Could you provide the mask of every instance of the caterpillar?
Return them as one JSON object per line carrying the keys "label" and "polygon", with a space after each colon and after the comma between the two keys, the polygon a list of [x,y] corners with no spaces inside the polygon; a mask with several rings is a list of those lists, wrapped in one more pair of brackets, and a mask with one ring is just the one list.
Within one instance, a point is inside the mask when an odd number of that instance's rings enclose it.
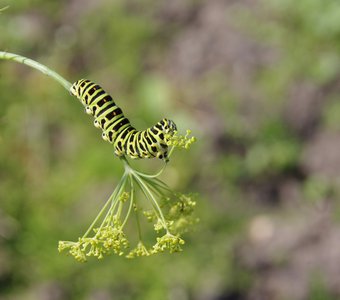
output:
{"label": "caterpillar", "polygon": [[70,93],[78,98],[85,107],[86,113],[94,117],[94,126],[102,129],[102,138],[112,144],[115,150],[114,153],[119,157],[127,155],[133,159],[140,158],[151,158],[156,157],[168,161],[168,142],[177,129],[174,122],[165,118],[161,120],[153,126],[143,131],[139,131],[132,127],[129,121],[124,115],[121,109],[115,103],[111,96],[104,91],[98,84],[86,79],[82,79],[74,82],[70,89]]}

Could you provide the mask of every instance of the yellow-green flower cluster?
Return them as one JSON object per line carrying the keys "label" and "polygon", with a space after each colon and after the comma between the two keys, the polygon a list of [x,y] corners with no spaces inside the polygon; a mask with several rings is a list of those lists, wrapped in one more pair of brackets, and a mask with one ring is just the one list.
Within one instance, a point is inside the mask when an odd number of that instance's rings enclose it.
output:
{"label": "yellow-green flower cluster", "polygon": [[[156,178],[162,173],[160,172],[155,175],[150,175],[139,172],[133,169],[129,164],[125,158],[122,158],[125,168],[124,174],[114,191],[90,227],[83,236],[79,238],[77,242],[65,241],[60,241],[58,248],[60,252],[65,250],[80,262],[85,262],[90,255],[101,260],[104,256],[114,254],[131,258],[146,256],[166,251],[170,253],[182,251],[181,246],[185,244],[181,236],[184,233],[194,224],[199,220],[194,215],[194,209],[196,205],[192,194],[185,194],[175,193],[163,182]],[[147,221],[151,222],[157,235],[156,240],[152,246],[148,247],[143,243],[140,219],[141,212],[146,217]],[[137,244],[134,248],[130,249],[130,243],[125,233],[125,227],[131,216],[135,216],[136,220],[138,237]],[[173,148],[178,147],[187,149],[194,141],[195,137],[189,137],[189,130],[185,136],[179,136],[175,135],[171,143]],[[143,195],[145,199],[142,203],[138,196]],[[144,206],[149,208],[144,210]]]}
{"label": "yellow-green flower cluster", "polygon": [[69,252],[74,258],[80,262],[85,262],[89,256],[93,256],[99,259],[103,259],[104,255],[114,254],[123,255],[125,250],[129,245],[128,240],[127,240],[123,231],[111,226],[107,226],[100,229],[98,228],[94,230],[97,234],[93,237],[83,237],[78,239],[78,242],[60,241],[58,247],[59,252],[65,250],[69,250]]}
{"label": "yellow-green flower cluster", "polygon": [[165,235],[161,237],[157,237],[157,242],[153,247],[152,252],[155,253],[163,252],[167,250],[171,253],[178,252],[182,251],[181,245],[184,245],[185,241],[178,236],[173,235],[170,233],[166,233]]}
{"label": "yellow-green flower cluster", "polygon": [[194,211],[196,206],[196,201],[193,200],[194,194],[177,194],[177,202],[172,199],[167,199],[164,206],[169,208],[166,216],[167,219],[172,220],[172,222],[169,228],[171,231],[177,234],[182,234],[190,230],[191,226],[197,223],[200,220],[194,215]]}
{"label": "yellow-green flower cluster", "polygon": [[185,135],[179,135],[178,132],[175,132],[173,136],[170,139],[169,137],[168,146],[178,147],[177,148],[189,149],[192,144],[196,141],[196,138],[194,136],[190,137],[191,131],[192,130],[187,130]]}
{"label": "yellow-green flower cluster", "polygon": [[144,216],[146,217],[149,222],[153,222],[155,231],[159,232],[161,230],[167,228],[174,234],[182,234],[190,230],[191,227],[196,224],[200,220],[194,215],[194,211],[196,206],[196,201],[193,200],[194,196],[193,194],[186,194],[176,193],[171,197],[166,197],[162,198],[161,203],[161,208],[165,218],[166,222],[165,226],[161,219],[157,217],[157,215],[154,210],[148,210],[143,212]]}
{"label": "yellow-green flower cluster", "polygon": [[147,249],[143,243],[144,242],[140,242],[142,241],[138,242],[137,247],[132,250],[128,253],[126,257],[129,258],[133,258],[143,256],[148,256],[152,254],[153,253],[149,250],[147,250]]}

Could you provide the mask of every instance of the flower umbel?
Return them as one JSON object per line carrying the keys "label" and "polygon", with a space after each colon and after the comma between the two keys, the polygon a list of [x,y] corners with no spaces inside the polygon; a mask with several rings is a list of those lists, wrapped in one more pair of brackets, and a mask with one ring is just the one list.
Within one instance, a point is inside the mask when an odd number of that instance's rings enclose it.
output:
{"label": "flower umbel", "polygon": [[[174,194],[168,186],[157,178],[163,172],[164,167],[156,175],[150,175],[139,172],[130,167],[126,159],[122,157],[125,168],[124,174],[110,197],[88,229],[82,237],[78,238],[78,242],[68,241],[60,241],[58,247],[59,252],[66,250],[78,261],[85,262],[88,256],[93,256],[99,259],[111,254],[125,255],[130,258],[138,256],[146,256],[167,250],[171,253],[181,251],[184,240],[179,236],[199,220],[193,216],[193,210],[196,204],[192,195]],[[60,83],[69,92],[72,84],[53,70],[38,62],[26,57],[12,53],[0,51],[0,59],[9,60],[23,64],[39,71]],[[156,244],[149,250],[143,245],[139,215],[140,211],[146,216],[147,220],[154,223],[154,228],[157,233],[164,231],[164,235],[156,238]],[[166,137],[167,143],[171,148],[165,161],[166,165],[175,148],[189,149],[196,139],[188,136],[192,133],[188,130],[183,137],[176,132]],[[138,231],[139,240],[136,247],[127,254],[126,253],[129,246],[129,242],[124,232],[125,226],[131,214],[135,215]],[[144,209],[136,195],[137,187],[141,192],[151,208]],[[0,13],[4,11],[7,7],[0,8]]]}
{"label": "flower umbel", "polygon": [[138,242],[137,247],[132,250],[128,253],[126,257],[129,258],[134,258],[140,256],[148,256],[152,254],[152,251],[148,250],[147,249],[143,243],[144,242],[140,242],[142,241]]}
{"label": "flower umbel", "polygon": [[[133,258],[143,256],[147,256],[158,253],[167,251],[171,253],[183,251],[181,247],[185,243],[180,234],[187,232],[191,226],[195,224],[198,220],[193,214],[196,203],[192,194],[185,194],[175,193],[163,182],[157,178],[162,172],[164,168],[158,173],[154,175],[150,175],[139,172],[132,168],[124,157],[122,159],[125,167],[125,171],[120,181],[110,197],[84,235],[85,236],[79,238],[77,242],[65,241],[60,241],[58,248],[59,252],[66,250],[80,262],[85,262],[89,256],[93,256],[102,259],[105,255],[115,254],[120,256],[124,255],[128,258]],[[140,212],[146,217],[147,222],[152,222],[156,233],[161,235],[156,238],[156,242],[149,250],[142,241],[142,233],[140,219]],[[127,222],[133,214],[136,219],[138,238],[137,246],[129,251],[130,243],[124,231]],[[194,137],[188,137],[190,133],[188,130],[186,136],[178,136],[177,132],[173,137],[174,140],[169,142],[173,147],[169,153],[169,157],[175,147],[187,149],[194,141]],[[146,201],[143,202],[135,196],[141,194]]]}
{"label": "flower umbel", "polygon": [[196,137],[192,136],[190,138],[191,130],[187,130],[185,135],[179,135],[177,131],[174,134],[170,139],[168,143],[168,146],[173,146],[179,148],[185,149],[189,149],[192,144],[196,141]]}
{"label": "flower umbel", "polygon": [[160,237],[157,238],[157,242],[153,247],[152,253],[165,252],[163,251],[167,250],[171,253],[178,252],[182,251],[181,245],[184,245],[185,241],[178,236],[175,236],[168,232],[164,236]]}

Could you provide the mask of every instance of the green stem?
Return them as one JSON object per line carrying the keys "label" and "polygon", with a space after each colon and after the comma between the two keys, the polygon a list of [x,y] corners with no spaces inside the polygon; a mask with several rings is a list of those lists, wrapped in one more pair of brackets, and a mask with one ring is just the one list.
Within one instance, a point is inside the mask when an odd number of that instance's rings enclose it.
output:
{"label": "green stem", "polygon": [[170,158],[175,148],[173,145],[168,153],[168,160]]}
{"label": "green stem", "polygon": [[163,223],[165,229],[168,231],[168,230],[165,219],[156,199],[155,198],[146,183],[152,179],[148,176],[144,174],[140,173],[136,171],[132,168],[131,167],[125,157],[124,156],[120,158],[122,160],[124,164],[125,172],[130,174],[130,176],[134,178],[144,194],[147,199],[151,200],[151,204],[152,204],[154,208],[156,213]]}
{"label": "green stem", "polygon": [[157,201],[153,195],[149,188],[145,183],[144,180],[142,180],[138,174],[134,173],[132,174],[136,180],[139,184],[141,188],[146,196],[148,198],[152,200],[152,203],[156,209],[157,213],[158,211],[159,216],[163,223],[164,228],[168,231],[167,225],[161,209]]}
{"label": "green stem", "polygon": [[[139,216],[139,212],[136,206],[135,213],[137,226],[138,232],[138,236],[140,243],[142,240],[142,230],[140,225]],[[131,177],[131,186],[133,186],[133,180]]]}
{"label": "green stem", "polygon": [[141,176],[145,178],[155,178],[161,175],[165,168],[167,164],[166,162],[161,169],[155,174],[147,174],[137,171],[131,167],[125,156],[120,157],[120,158],[122,162],[123,160],[124,166],[126,171],[131,173],[132,172]]}
{"label": "green stem", "polygon": [[138,180],[139,179],[134,178],[134,179],[136,182],[136,183],[140,189],[147,200],[151,203],[152,207],[154,210],[157,217],[157,218],[161,218],[161,217],[158,211],[157,212],[157,208],[154,204],[152,200],[153,199],[150,199],[149,195],[143,186]]}
{"label": "green stem", "polygon": [[[126,176],[123,176],[121,180],[103,207],[95,219],[89,227],[85,234],[84,233],[83,238],[87,237],[87,236],[91,231],[95,225],[101,217],[103,213],[106,209],[109,204],[111,203],[111,208],[110,206],[109,213],[112,208],[112,199],[116,198],[117,196],[117,195],[121,189],[122,183],[123,185],[123,180],[127,179],[126,178]],[[103,219],[105,220],[107,216],[106,214],[106,217]]]}
{"label": "green stem", "polygon": [[166,162],[163,167],[160,170],[160,171],[155,174],[147,174],[140,172],[136,171],[134,172],[141,176],[147,178],[155,178],[161,175],[165,168],[167,164]]}
{"label": "green stem", "polygon": [[90,232],[101,216],[105,210],[107,206],[111,203],[111,200],[115,192],[116,191],[114,191],[109,198],[99,213],[95,219],[89,227],[83,236],[83,238],[87,237],[87,236]]}
{"label": "green stem", "polygon": [[72,85],[72,84],[65,79],[57,73],[44,65],[26,57],[12,53],[7,52],[3,51],[0,51],[0,59],[11,60],[24,64],[33,68],[58,81],[65,89],[69,91]]}
{"label": "green stem", "polygon": [[119,203],[118,205],[117,214],[116,212],[116,217],[119,221],[121,215],[124,204],[121,200],[120,202],[120,199],[117,199]]}
{"label": "green stem", "polygon": [[116,208],[118,202],[121,203],[119,200],[119,196],[121,195],[126,183],[127,176],[125,172],[124,174],[121,179],[121,180],[115,189],[114,194],[115,194],[114,197],[110,197],[110,199],[113,199],[111,203],[111,205],[107,213],[103,219],[103,221],[99,228],[98,233],[99,233],[102,228],[109,217],[110,217],[110,222],[114,216],[114,212]]}
{"label": "green stem", "polygon": [[128,219],[130,214],[131,214],[131,212],[134,202],[134,192],[133,179],[130,173],[129,177],[130,183],[130,202],[128,210],[125,218],[121,226],[123,228],[125,225]]}
{"label": "green stem", "polygon": [[139,212],[136,208],[135,213],[136,220],[138,231],[138,233],[139,241],[142,242],[142,235],[140,222],[139,217]]}
{"label": "green stem", "polygon": [[157,178],[153,178],[145,177],[147,178],[143,178],[155,191],[159,193],[159,194],[164,196],[165,192],[171,193],[172,190],[167,186],[164,182]]}
{"label": "green stem", "polygon": [[155,178],[161,175],[164,170],[166,166],[165,164],[160,170],[160,171],[155,174],[147,174],[137,171],[135,171],[135,173],[145,178]]}

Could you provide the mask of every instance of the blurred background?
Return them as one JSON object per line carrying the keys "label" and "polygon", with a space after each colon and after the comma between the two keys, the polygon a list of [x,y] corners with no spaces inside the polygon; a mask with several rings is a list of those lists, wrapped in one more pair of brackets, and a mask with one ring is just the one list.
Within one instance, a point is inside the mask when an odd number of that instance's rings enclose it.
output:
{"label": "blurred background", "polygon": [[[199,140],[189,152],[176,151],[163,179],[177,191],[197,193],[197,214],[201,220],[195,231],[185,235],[186,244],[183,253],[130,260],[112,256],[100,261],[93,259],[85,264],[77,263],[73,258],[57,252],[57,240],[76,240],[88,227],[122,175],[122,165],[113,155],[113,148],[104,141],[79,102],[54,81],[29,67],[8,61],[0,62],[0,299],[42,299],[46,300],[75,299],[101,300],[114,299],[224,300],[253,299],[340,299],[340,209],[339,205],[340,151],[340,6],[338,0],[208,0],[114,0],[86,0],[56,1],[31,0],[0,1],[0,7],[11,6],[0,14],[0,49],[30,57],[50,67],[72,82],[84,77],[99,83],[113,96],[135,126],[143,130],[165,116],[174,120],[182,132],[190,128]],[[141,170],[153,172],[161,166],[160,161],[134,162]]]}

